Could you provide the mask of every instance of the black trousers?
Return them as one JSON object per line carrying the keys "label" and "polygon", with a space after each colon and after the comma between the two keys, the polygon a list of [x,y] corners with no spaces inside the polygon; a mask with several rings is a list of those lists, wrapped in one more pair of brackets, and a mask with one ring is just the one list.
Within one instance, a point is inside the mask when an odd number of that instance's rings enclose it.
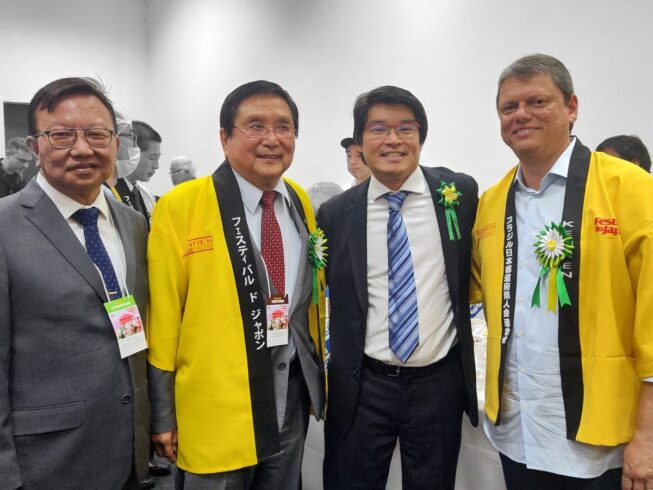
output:
{"label": "black trousers", "polygon": [[408,490],[435,489],[441,490],[454,489],[456,470],[461,438],[461,427],[465,396],[464,382],[459,351],[455,347],[449,355],[437,363],[396,377],[381,374],[369,364],[362,369],[358,405],[352,427],[346,439],[340,443],[327,443],[325,449],[324,474],[324,490],[347,489],[385,489],[391,460],[397,439],[400,444],[403,488]]}
{"label": "black trousers", "polygon": [[534,490],[621,490],[622,467],[609,470],[597,477],[588,479],[565,476],[538,470],[528,469],[525,464],[516,462],[501,453],[500,456],[505,482],[508,490],[521,490],[525,489]]}

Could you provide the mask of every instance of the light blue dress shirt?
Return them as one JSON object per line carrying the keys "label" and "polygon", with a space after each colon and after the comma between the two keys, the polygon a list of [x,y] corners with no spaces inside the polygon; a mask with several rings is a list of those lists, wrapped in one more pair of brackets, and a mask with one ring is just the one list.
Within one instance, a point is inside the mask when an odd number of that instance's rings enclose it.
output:
{"label": "light blue dress shirt", "polygon": [[528,468],[579,478],[593,478],[612,468],[621,467],[623,446],[612,447],[594,446],[566,439],[566,424],[561,382],[558,342],[558,313],[548,311],[546,304],[548,281],[541,281],[541,307],[531,307],[532,295],[539,276],[540,267],[534,252],[535,235],[552,222],[561,223],[566,183],[572,149],[575,144],[573,140],[543,179],[539,190],[530,189],[524,183],[520,168],[517,174],[515,200],[518,238],[518,266],[513,336],[507,350],[500,426],[495,426],[486,418],[484,424],[486,433],[497,450],[516,462],[526,464]]}

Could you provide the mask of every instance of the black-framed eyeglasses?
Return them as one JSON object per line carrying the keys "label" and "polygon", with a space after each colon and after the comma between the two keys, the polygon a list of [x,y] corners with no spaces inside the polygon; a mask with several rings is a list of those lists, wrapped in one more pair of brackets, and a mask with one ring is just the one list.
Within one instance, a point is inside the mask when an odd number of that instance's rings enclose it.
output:
{"label": "black-framed eyeglasses", "polygon": [[276,137],[284,139],[295,138],[295,132],[293,124],[283,123],[277,124],[273,126],[269,126],[259,122],[252,122],[244,127],[232,126],[242,131],[243,131],[248,138],[255,139],[260,139],[265,138],[271,129],[276,136]]}
{"label": "black-framed eyeglasses", "polygon": [[114,131],[102,128],[88,128],[84,129],[68,128],[57,128],[35,134],[32,137],[36,139],[40,136],[46,136],[51,146],[57,149],[67,149],[73,147],[77,140],[77,136],[78,132],[82,132],[85,140],[90,147],[95,148],[105,148],[109,146],[114,135]]}

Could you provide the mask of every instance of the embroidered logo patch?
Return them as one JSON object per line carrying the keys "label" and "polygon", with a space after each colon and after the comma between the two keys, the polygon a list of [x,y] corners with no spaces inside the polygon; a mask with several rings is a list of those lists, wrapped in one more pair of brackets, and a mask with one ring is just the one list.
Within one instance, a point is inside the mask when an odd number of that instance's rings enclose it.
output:
{"label": "embroidered logo patch", "polygon": [[604,235],[617,235],[620,233],[616,218],[598,218],[598,217],[594,219],[595,231],[596,233]]}
{"label": "embroidered logo patch", "polygon": [[188,255],[209,250],[213,250],[214,246],[213,241],[213,235],[198,237],[187,240],[184,252],[184,257]]}
{"label": "embroidered logo patch", "polygon": [[476,238],[478,242],[484,238],[494,235],[496,231],[496,223],[492,223],[477,229],[476,232]]}

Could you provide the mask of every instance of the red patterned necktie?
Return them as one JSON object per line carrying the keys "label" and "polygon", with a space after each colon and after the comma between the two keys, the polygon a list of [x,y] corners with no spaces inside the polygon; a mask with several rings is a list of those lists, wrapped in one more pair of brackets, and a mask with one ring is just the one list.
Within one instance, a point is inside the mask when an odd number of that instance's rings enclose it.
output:
{"label": "red patterned necktie", "polygon": [[274,204],[277,195],[277,191],[264,191],[261,200],[263,211],[261,227],[261,252],[266,265],[269,277],[278,294],[285,295],[285,274],[284,253],[281,232],[275,213]]}

